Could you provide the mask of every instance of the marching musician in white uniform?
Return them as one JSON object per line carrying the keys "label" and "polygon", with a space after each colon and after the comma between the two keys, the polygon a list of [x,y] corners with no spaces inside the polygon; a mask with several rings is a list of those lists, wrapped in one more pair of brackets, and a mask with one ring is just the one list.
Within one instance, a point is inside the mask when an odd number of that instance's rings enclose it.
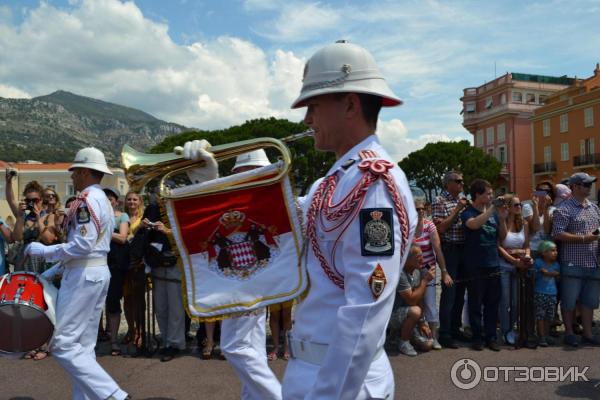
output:
{"label": "marching musician in white uniform", "polygon": [[107,264],[107,259],[114,222],[112,208],[105,194],[99,184],[104,174],[113,175],[106,163],[103,153],[96,148],[85,148],[77,152],[73,166],[69,167],[75,190],[80,192],[67,213],[65,225],[68,230],[66,243],[48,246],[36,242],[30,245],[25,252],[31,255],[44,257],[49,262],[60,261],[64,269],[56,307],[56,324],[53,338],[50,344],[51,353],[70,377],[73,383],[72,399],[110,399],[121,400],[129,397],[96,361],[94,349],[97,338],[98,326],[108,289],[110,274]]}
{"label": "marching musician in white uniform", "polygon": [[[284,400],[333,399],[390,399],[394,397],[393,373],[384,349],[385,333],[392,309],[397,283],[414,235],[417,218],[410,189],[404,174],[379,143],[375,133],[380,107],[401,105],[401,100],[396,97],[386,83],[369,52],[358,46],[341,41],[319,50],[306,64],[301,94],[291,107],[307,107],[304,123],[313,129],[316,149],[336,153],[337,161],[325,176],[313,185],[307,197],[300,199],[306,216],[308,251],[305,259],[310,281],[310,289],[305,299],[298,305],[290,338],[291,359],[288,364],[282,388]],[[205,148],[199,141],[185,143],[185,158],[200,159]]]}
{"label": "marching musician in white uniform", "polygon": [[[266,355],[266,313],[264,308],[238,316],[224,319],[221,324],[220,348],[227,360],[233,367],[241,381],[241,400],[281,400],[281,385],[268,365]],[[191,181],[197,183],[217,178],[217,166],[213,155],[205,150],[211,145],[205,140],[195,140],[185,143],[183,151],[184,158],[206,162],[206,167],[187,171]],[[259,149],[238,156],[231,172],[238,173],[271,164],[263,149]]]}
{"label": "marching musician in white uniform", "polygon": [[314,399],[390,399],[394,397],[394,383],[392,370],[384,349],[385,333],[392,309],[396,286],[418,222],[406,176],[380,144],[375,133],[380,106],[394,106],[402,104],[389,88],[368,51],[356,45],[339,41],[320,50],[309,59],[305,67],[302,92],[291,108],[307,107],[304,123],[314,130],[315,149],[336,153],[337,160],[325,177],[315,182],[303,202],[306,217],[308,246],[307,267],[310,279],[310,289],[307,296],[297,307],[290,342],[292,357],[288,364],[283,383],[283,398],[287,400]]}
{"label": "marching musician in white uniform", "polygon": [[[220,348],[228,362],[232,365],[241,381],[242,385],[241,400],[278,400],[282,398],[280,383],[268,365],[266,354],[266,312],[265,307],[237,317],[224,319],[221,324]],[[269,165],[270,163],[263,148],[251,152],[242,154],[237,157],[232,172],[237,173]]]}

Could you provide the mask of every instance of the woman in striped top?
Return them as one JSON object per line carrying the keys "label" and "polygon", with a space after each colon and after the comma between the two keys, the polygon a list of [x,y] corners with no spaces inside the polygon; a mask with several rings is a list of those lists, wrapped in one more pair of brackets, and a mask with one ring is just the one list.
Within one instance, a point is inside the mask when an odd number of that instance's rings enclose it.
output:
{"label": "woman in striped top", "polygon": [[[436,228],[433,222],[425,218],[425,206],[423,200],[415,200],[415,206],[419,218],[416,229],[414,242],[422,251],[423,260],[421,268],[435,268],[439,265],[442,275],[442,279],[445,285],[452,285],[452,280],[447,273],[444,257],[442,252],[440,239]],[[433,348],[437,350],[442,348],[437,339],[437,335],[439,327],[439,317],[436,299],[436,279],[433,279],[427,286],[423,303],[424,316],[430,327],[434,339]]]}

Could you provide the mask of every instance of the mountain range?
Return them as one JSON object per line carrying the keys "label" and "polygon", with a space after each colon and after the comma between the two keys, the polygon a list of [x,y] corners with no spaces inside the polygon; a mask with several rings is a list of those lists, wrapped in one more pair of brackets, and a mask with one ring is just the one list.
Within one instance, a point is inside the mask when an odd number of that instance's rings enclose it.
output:
{"label": "mountain range", "polygon": [[26,99],[0,98],[0,159],[6,161],[18,161],[33,160],[45,162],[67,162],[72,160],[77,150],[83,147],[94,146],[104,151],[108,163],[115,166],[119,165],[121,147],[126,143],[133,144],[136,149],[143,151],[159,143],[167,137],[188,130],[185,126],[164,121],[140,110],[60,90],[48,95]]}

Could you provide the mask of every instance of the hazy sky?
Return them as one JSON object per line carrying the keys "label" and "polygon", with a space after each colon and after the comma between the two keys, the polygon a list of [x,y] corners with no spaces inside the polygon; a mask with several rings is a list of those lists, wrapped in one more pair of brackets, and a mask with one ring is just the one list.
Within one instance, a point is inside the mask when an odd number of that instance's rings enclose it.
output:
{"label": "hazy sky", "polygon": [[432,141],[471,138],[461,125],[461,98],[463,88],[480,85],[508,71],[560,76],[589,77],[600,58],[600,0],[501,1],[368,1],[222,0],[218,1],[156,0],[126,2],[115,0],[54,1],[0,0],[0,97],[35,97],[61,89],[138,108],[165,120],[204,129],[223,128],[254,118],[272,116],[298,121],[303,118],[303,110],[292,111],[288,107],[299,92],[305,60],[318,48],[342,38],[366,47],[371,51],[392,88],[406,104],[382,111],[378,132],[391,153],[398,159]]}

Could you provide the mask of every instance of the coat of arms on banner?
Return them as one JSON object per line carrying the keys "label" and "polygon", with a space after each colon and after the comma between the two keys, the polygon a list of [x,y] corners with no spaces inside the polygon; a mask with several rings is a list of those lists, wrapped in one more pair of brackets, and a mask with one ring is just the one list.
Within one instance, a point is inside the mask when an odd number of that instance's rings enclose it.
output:
{"label": "coat of arms on banner", "polygon": [[[200,195],[184,196],[165,200],[165,209],[173,229],[174,243],[179,253],[182,267],[185,305],[190,316],[208,320],[224,318],[290,300],[302,294],[307,286],[306,270],[301,261],[303,244],[301,218],[289,179],[287,175],[278,180],[271,179],[281,166],[275,164],[205,183],[206,187],[230,188],[229,190]],[[236,187],[245,182],[258,183],[249,187]]]}
{"label": "coat of arms on banner", "polygon": [[209,238],[201,244],[201,248],[208,252],[210,269],[225,277],[236,279],[248,279],[254,274],[268,266],[271,259],[279,254],[277,227],[273,225],[268,227],[261,223],[250,218],[243,212],[236,210],[231,210],[226,212],[219,218],[218,225]]}

